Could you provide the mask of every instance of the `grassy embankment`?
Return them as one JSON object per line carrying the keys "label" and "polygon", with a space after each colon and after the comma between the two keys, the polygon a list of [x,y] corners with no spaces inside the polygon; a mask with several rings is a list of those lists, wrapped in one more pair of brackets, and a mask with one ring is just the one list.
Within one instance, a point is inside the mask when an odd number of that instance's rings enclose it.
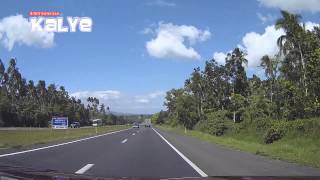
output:
{"label": "grassy embankment", "polygon": [[263,143],[260,137],[256,133],[249,130],[245,130],[240,132],[236,134],[231,133],[220,136],[216,136],[194,130],[188,130],[186,134],[184,131],[184,128],[180,127],[162,126],[156,126],[165,131],[170,131],[178,134],[190,136],[202,140],[212,143],[219,144],[232,149],[236,149],[260,155],[271,157],[275,159],[285,160],[291,162],[295,162],[300,164],[307,165],[320,168],[320,138],[317,136],[310,136],[309,134],[293,133],[289,133],[283,137],[279,140],[274,142],[271,144],[267,144]]}
{"label": "grassy embankment", "polygon": [[33,128],[29,128],[13,130],[0,130],[0,149],[17,148],[22,148],[31,145],[39,144],[43,144],[51,142],[54,142],[77,139],[78,138],[91,136],[119,130],[129,128],[129,125],[115,125],[113,126],[103,126],[95,128],[94,127],[90,127],[70,129],[61,129],[39,128],[41,129]]}

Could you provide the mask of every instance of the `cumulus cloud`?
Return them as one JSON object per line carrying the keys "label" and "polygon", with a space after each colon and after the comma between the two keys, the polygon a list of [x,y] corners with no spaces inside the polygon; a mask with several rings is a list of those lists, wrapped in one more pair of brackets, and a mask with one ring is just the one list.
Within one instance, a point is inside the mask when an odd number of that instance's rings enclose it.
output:
{"label": "cumulus cloud", "polygon": [[225,59],[227,55],[226,53],[222,52],[214,52],[213,57],[216,61],[218,64],[223,65],[225,64]]}
{"label": "cumulus cloud", "polygon": [[[247,53],[246,57],[248,61],[248,68],[252,70],[253,69],[260,65],[261,59],[261,57],[265,55],[274,56],[279,50],[277,46],[277,40],[281,35],[285,34],[284,30],[280,29],[276,30],[274,25],[270,26],[268,26],[265,28],[263,33],[252,32],[246,33],[242,39],[242,42],[237,46],[242,49]],[[225,58],[227,54],[228,53],[220,52],[215,52],[213,55],[214,59],[220,64],[225,64]],[[306,29],[309,30],[313,30],[314,26],[319,26],[319,24],[312,22],[309,21],[304,23]]]}
{"label": "cumulus cloud", "polygon": [[99,99],[103,99],[107,100],[114,99],[118,99],[120,97],[120,93],[119,91],[111,90],[107,90],[103,91],[84,91],[76,92],[69,95],[79,98],[95,97]]}
{"label": "cumulus cloud", "polygon": [[242,45],[241,45],[247,53],[248,65],[250,67],[252,67],[260,65],[260,60],[262,56],[267,55],[273,56],[274,55],[278,52],[277,41],[277,40],[280,36],[284,34],[284,32],[282,29],[276,30],[274,25],[270,26],[266,26],[264,33],[260,34],[255,32],[250,32],[246,34],[245,35],[242,39]]}
{"label": "cumulus cloud", "polygon": [[318,0],[257,0],[259,1],[261,5],[268,7],[274,8],[278,8],[289,11],[302,11],[319,12],[320,10],[320,1]]}
{"label": "cumulus cloud", "polygon": [[319,27],[319,24],[312,22],[309,21],[304,24],[306,29],[310,31],[312,31],[316,25],[317,26]]}
{"label": "cumulus cloud", "polygon": [[163,97],[165,96],[165,92],[161,91],[155,91],[157,92],[153,92],[145,95],[140,96],[136,96],[136,98],[135,96],[136,102],[141,103],[149,103],[150,101],[159,97]]}
{"label": "cumulus cloud", "polygon": [[[267,55],[272,56],[276,54],[278,52],[277,41],[278,38],[285,33],[282,29],[276,30],[274,25],[270,26],[267,26],[264,31],[264,32],[260,34],[261,33],[252,32],[245,34],[245,35],[242,39],[242,44],[238,45],[240,46],[247,52],[248,66],[251,67],[255,67],[259,65],[260,65],[260,60],[262,56]],[[305,28],[308,30],[313,30],[314,26],[319,26],[319,24],[311,22],[310,23],[309,21],[305,23]]]}
{"label": "cumulus cloud", "polygon": [[99,99],[100,103],[104,103],[105,105],[110,107],[111,111],[115,112],[132,113],[138,114],[145,113],[152,113],[160,111],[163,107],[163,100],[165,93],[162,91],[157,91],[146,94],[140,95],[130,95],[122,93],[116,90],[106,90],[102,91],[81,91],[70,94],[72,96],[81,99],[85,104],[88,97],[95,97]]}
{"label": "cumulus cloud", "polygon": [[[167,58],[190,59],[200,59],[201,57],[196,50],[192,47],[194,44],[208,40],[212,34],[207,30],[201,30],[193,26],[184,25],[178,26],[180,25],[175,25],[171,23],[164,23],[160,22],[158,26],[154,31],[157,36],[146,43],[146,48],[149,55],[158,58]],[[145,32],[151,32],[150,29]]]}
{"label": "cumulus cloud", "polygon": [[17,15],[13,16],[9,16],[4,18],[0,20],[0,43],[6,48],[7,48],[10,52],[16,43],[20,45],[34,46],[44,48],[52,47],[54,44],[54,33],[52,32],[35,32],[31,31],[31,23],[25,18],[21,15]]}

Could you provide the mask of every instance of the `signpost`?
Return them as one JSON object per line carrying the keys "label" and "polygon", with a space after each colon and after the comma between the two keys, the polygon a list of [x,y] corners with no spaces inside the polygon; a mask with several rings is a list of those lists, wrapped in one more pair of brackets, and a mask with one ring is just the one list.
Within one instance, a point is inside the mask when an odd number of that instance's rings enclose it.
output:
{"label": "signpost", "polygon": [[53,129],[67,129],[68,127],[68,117],[53,117],[51,123],[53,124],[51,124]]}

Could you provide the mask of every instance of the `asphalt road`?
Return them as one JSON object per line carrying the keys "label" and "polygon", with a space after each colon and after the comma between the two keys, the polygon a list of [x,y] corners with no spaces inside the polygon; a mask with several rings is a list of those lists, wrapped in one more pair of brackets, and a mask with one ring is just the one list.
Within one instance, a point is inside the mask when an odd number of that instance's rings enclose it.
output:
{"label": "asphalt road", "polygon": [[[42,170],[54,170],[67,173],[74,173],[78,171],[85,174],[98,176],[115,177],[199,177],[200,175],[182,158],[151,128],[142,128],[138,129],[131,129],[112,134],[74,143],[46,149],[9,156],[0,157],[0,165],[6,165],[27,167]],[[80,170],[84,168],[84,173]]]}
{"label": "asphalt road", "polygon": [[320,170],[285,162],[273,160],[263,157],[228,149],[192,138],[171,133],[143,127],[139,129],[130,129],[107,135],[76,142],[19,154],[8,155],[0,155],[0,165],[20,166],[42,170],[51,170],[68,173],[76,173],[90,175],[110,177],[161,177],[165,178],[172,177],[198,177],[207,175],[216,176],[225,176],[232,175],[236,176],[247,175],[262,175],[266,176],[275,175],[300,175],[305,176],[316,175],[320,175]]}

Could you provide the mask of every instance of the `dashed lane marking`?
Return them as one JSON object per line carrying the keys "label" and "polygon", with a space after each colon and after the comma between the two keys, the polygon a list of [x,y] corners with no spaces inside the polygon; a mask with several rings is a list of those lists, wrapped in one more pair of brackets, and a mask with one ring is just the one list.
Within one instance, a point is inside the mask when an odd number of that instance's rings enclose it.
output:
{"label": "dashed lane marking", "polygon": [[77,174],[83,174],[93,166],[95,165],[93,164],[87,164],[87,165],[83,167],[74,173]]}

